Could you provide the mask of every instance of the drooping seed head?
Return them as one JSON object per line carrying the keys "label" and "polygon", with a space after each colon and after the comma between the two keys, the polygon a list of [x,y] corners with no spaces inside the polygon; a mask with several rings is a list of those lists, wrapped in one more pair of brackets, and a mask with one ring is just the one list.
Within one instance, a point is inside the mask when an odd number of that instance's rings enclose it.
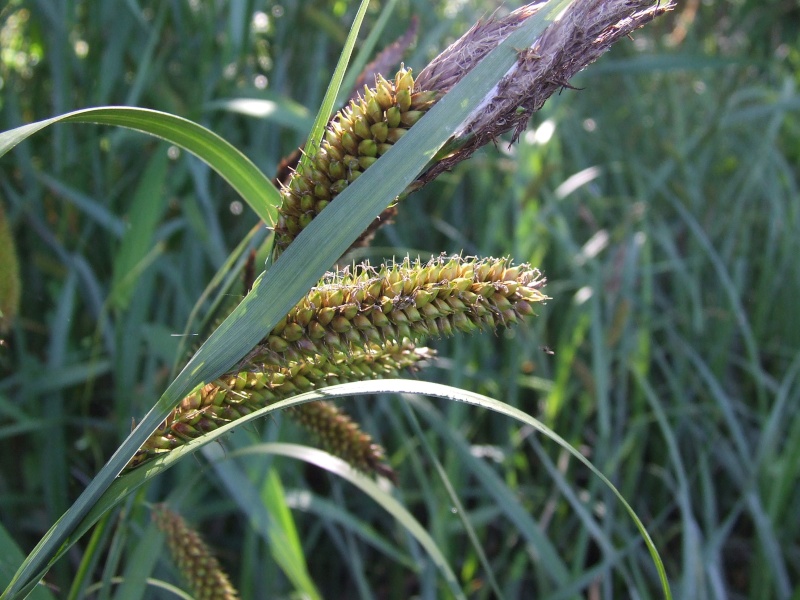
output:
{"label": "drooping seed head", "polygon": [[[313,350],[313,341],[307,349],[302,343],[283,347],[273,343],[281,338],[273,336],[268,344],[269,348],[282,347],[281,351],[262,356],[241,368],[195,390],[179,404],[136,454],[125,469],[131,469],[159,455],[277,401],[305,391],[339,383],[399,376],[403,372],[416,369],[435,355],[429,348],[417,347],[407,339],[396,343],[375,339],[361,350],[333,349],[340,343],[339,332],[325,343],[331,352],[327,355],[304,356]],[[333,404],[323,409],[313,402],[294,407],[287,412],[315,436],[325,448],[357,468],[366,472],[390,475],[391,470],[385,465],[383,450],[372,441],[346,413]],[[351,315],[353,321],[346,324],[354,327],[357,315]],[[330,329],[323,329],[324,335],[331,335]]]}
{"label": "drooping seed head", "polygon": [[187,524],[180,515],[163,505],[154,507],[152,517],[157,526],[165,535],[167,545],[178,570],[195,598],[205,600],[236,600],[239,596],[217,559],[213,555],[199,534]]}

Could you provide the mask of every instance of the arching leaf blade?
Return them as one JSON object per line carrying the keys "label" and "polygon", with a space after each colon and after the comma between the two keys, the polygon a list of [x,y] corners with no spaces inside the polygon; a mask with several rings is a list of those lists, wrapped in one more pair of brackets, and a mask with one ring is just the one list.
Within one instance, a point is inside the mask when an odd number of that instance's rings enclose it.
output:
{"label": "arching leaf blade", "polygon": [[195,155],[205,162],[235,189],[265,223],[274,224],[280,199],[279,193],[268,178],[241,152],[214,132],[190,120],[160,111],[135,107],[108,106],[79,110],[0,133],[0,157],[30,136],[53,124],[73,122],[125,127],[158,137],[176,145]]}

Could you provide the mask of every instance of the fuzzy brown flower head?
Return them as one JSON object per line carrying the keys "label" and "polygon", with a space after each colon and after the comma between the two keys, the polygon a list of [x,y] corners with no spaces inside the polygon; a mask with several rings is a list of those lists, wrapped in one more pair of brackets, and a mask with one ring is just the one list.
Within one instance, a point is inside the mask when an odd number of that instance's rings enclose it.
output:
{"label": "fuzzy brown flower head", "polygon": [[353,273],[345,272],[330,274],[281,320],[263,342],[252,351],[246,361],[280,360],[276,357],[286,353],[305,355],[328,355],[404,339],[419,340],[426,337],[448,336],[458,331],[465,332],[512,325],[533,312],[532,304],[548,299],[541,290],[545,282],[539,271],[527,265],[514,266],[505,258],[480,259],[442,256],[425,263],[408,260],[375,269],[366,264],[356,266]]}
{"label": "fuzzy brown flower head", "polygon": [[[280,400],[314,389],[341,383],[399,376],[402,372],[412,370],[433,357],[434,352],[427,348],[415,347],[408,339],[397,343],[388,343],[381,346],[371,345],[349,353],[339,352],[329,355],[303,356],[289,351],[281,355],[269,355],[198,389],[183,400],[137,452],[126,468],[133,468],[158,455],[178,447],[191,440]],[[390,474],[384,465],[384,452],[350,417],[335,405],[319,407],[320,401],[289,408],[289,414],[305,427],[330,451],[360,470]]]}
{"label": "fuzzy brown flower head", "polygon": [[194,597],[198,600],[236,600],[239,595],[220,565],[198,533],[190,527],[180,515],[162,504],[154,508],[152,516],[158,528],[166,534],[166,541],[172,558]]}
{"label": "fuzzy brown flower head", "polygon": [[409,130],[436,101],[442,94],[415,89],[412,71],[402,68],[390,82],[378,74],[374,89],[365,88],[364,95],[357,98],[335,116],[327,128],[321,145],[305,166],[299,166],[281,192],[282,199],[275,231],[275,246],[281,252],[329,203],[368,168]]}
{"label": "fuzzy brown flower head", "polygon": [[[513,134],[512,141],[516,141],[529,122],[531,114],[539,109],[551,95],[569,85],[570,79],[600,57],[616,42],[627,37],[634,31],[675,7],[673,0],[581,0],[571,4],[553,21],[530,47],[516,48],[517,61],[456,130],[452,144],[456,149],[421,175],[415,186],[420,187],[469,157],[479,148],[509,131]],[[525,22],[541,10],[549,10],[546,2],[539,1],[525,5],[505,16],[493,17],[478,23],[419,72],[416,82],[421,88],[446,93],[476,67],[479,62]]]}

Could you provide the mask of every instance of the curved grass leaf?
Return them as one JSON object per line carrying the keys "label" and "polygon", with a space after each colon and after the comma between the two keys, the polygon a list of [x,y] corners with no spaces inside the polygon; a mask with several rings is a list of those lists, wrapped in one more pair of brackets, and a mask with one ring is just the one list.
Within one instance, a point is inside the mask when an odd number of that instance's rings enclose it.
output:
{"label": "curved grass leaf", "polygon": [[435,383],[397,379],[387,379],[343,384],[303,394],[278,402],[254,412],[169,452],[158,458],[116,479],[75,529],[73,536],[59,550],[53,561],[67,551],[70,545],[84,534],[104,514],[145,482],[168,469],[178,461],[209,443],[217,440],[239,426],[278,410],[316,400],[337,398],[349,396],[386,393],[427,395],[462,402],[488,409],[512,418],[537,430],[567,450],[606,484],[618,498],[636,525],[651,555],[660,579],[665,598],[671,600],[672,596],[662,561],[645,527],[635,512],[612,483],[584,456],[559,435],[535,418],[503,402],[472,392]]}
{"label": "curved grass leaf", "polygon": [[151,134],[174,144],[197,156],[223,177],[242,197],[265,223],[274,224],[280,199],[278,191],[267,177],[242,153],[218,135],[195,122],[170,114],[149,109],[132,107],[107,106],[79,110],[55,117],[21,126],[0,134],[0,157],[33,134],[53,124],[70,122],[120,126]]}
{"label": "curved grass leaf", "polygon": [[442,574],[455,598],[465,598],[455,575],[433,539],[425,529],[404,506],[389,493],[383,489],[371,478],[355,470],[344,461],[321,450],[300,445],[284,443],[266,443],[252,446],[230,454],[230,458],[252,454],[270,453],[304,461],[326,470],[348,481],[374,500],[417,540],[429,555]]}
{"label": "curved grass leaf", "polygon": [[[321,600],[322,596],[313,581],[308,571],[306,556],[291,512],[285,501],[285,493],[278,473],[271,465],[266,476],[257,476],[254,481],[250,474],[236,464],[223,463],[226,453],[219,445],[204,446],[204,454],[212,463],[220,484],[238,507],[240,513],[248,523],[248,527],[255,533],[259,534],[269,547],[272,558],[295,589],[296,594],[308,600]],[[263,470],[263,462],[259,465]]]}
{"label": "curved grass leaf", "polygon": [[[42,577],[63,547],[75,542],[78,525],[101,504],[121,491],[114,486],[117,476],[137,450],[183,397],[199,384],[214,379],[229,369],[261,340],[383,210],[414,180],[485,96],[518,59],[517,48],[530,46],[545,29],[573,0],[553,0],[507,37],[505,41],[493,50],[374,165],[355,181],[317,218],[310,223],[267,272],[261,275],[243,301],[208,339],[69,509],[43,537],[22,565],[1,598],[12,597]],[[0,154],[40,128],[66,118],[94,122],[102,116],[104,123],[136,128],[154,125],[143,114],[159,116],[162,134],[175,134],[174,126],[189,121],[154,111],[106,108],[80,111],[13,130],[0,139]],[[228,154],[218,158],[224,167],[234,157]],[[214,136],[207,130],[195,125],[198,135]],[[237,152],[241,163],[250,162]],[[234,174],[245,168],[240,164]],[[265,186],[278,194],[271,185]]]}
{"label": "curved grass leaf", "polygon": [[419,423],[410,407],[406,404],[404,408],[408,419],[429,461],[433,465],[453,507],[477,556],[494,597],[498,600],[505,600],[505,596],[502,592],[494,574],[492,566],[478,538],[477,534],[459,497],[444,467],[428,442]]}

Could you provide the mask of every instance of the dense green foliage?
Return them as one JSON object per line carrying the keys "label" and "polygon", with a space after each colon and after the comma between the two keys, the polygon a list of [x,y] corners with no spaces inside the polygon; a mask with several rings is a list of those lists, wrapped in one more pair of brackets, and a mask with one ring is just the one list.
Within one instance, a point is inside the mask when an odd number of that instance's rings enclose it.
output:
{"label": "dense green foliage", "polygon": [[[542,268],[551,299],[523,329],[437,343],[440,360],[417,376],[489,395],[537,416],[582,451],[615,483],[645,522],[664,559],[676,598],[789,598],[800,581],[800,327],[796,307],[800,291],[800,224],[798,94],[800,12],[793,2],[731,0],[710,6],[688,1],[602,58],[545,105],[517,146],[500,142],[404,201],[397,218],[359,258],[457,253],[514,257]],[[258,222],[228,185],[195,158],[130,130],[59,124],[21,145],[0,161],[0,194],[21,262],[22,302],[19,318],[0,346],[0,583],[5,585],[23,557],[68,507],[187,359],[183,330],[215,273]],[[61,2],[14,0],[0,10],[0,130],[89,106],[117,104],[156,108],[200,122],[235,145],[270,175],[283,156],[304,142],[357,6],[342,2]],[[424,525],[470,598],[494,598],[494,584],[509,598],[660,597],[659,579],[635,526],[609,490],[559,447],[502,416],[458,403],[389,395],[342,402],[384,446],[398,477],[396,498]],[[448,593],[432,560],[393,518],[349,483],[309,463],[263,454],[208,465],[206,458],[188,458],[150,484],[57,563],[46,579],[55,597],[83,597],[96,582],[100,593],[164,597],[144,577],[179,582],[150,520],[149,502],[167,501],[203,532],[244,597],[283,597],[315,586],[325,598],[442,597]],[[420,18],[419,40],[404,62],[416,70],[494,5],[402,0],[381,26],[384,4],[373,3],[363,33],[380,26],[379,46],[402,34],[414,14]],[[239,429],[206,455],[229,455],[258,441],[308,441],[300,430],[281,417]],[[242,294],[237,272],[230,294]]]}

